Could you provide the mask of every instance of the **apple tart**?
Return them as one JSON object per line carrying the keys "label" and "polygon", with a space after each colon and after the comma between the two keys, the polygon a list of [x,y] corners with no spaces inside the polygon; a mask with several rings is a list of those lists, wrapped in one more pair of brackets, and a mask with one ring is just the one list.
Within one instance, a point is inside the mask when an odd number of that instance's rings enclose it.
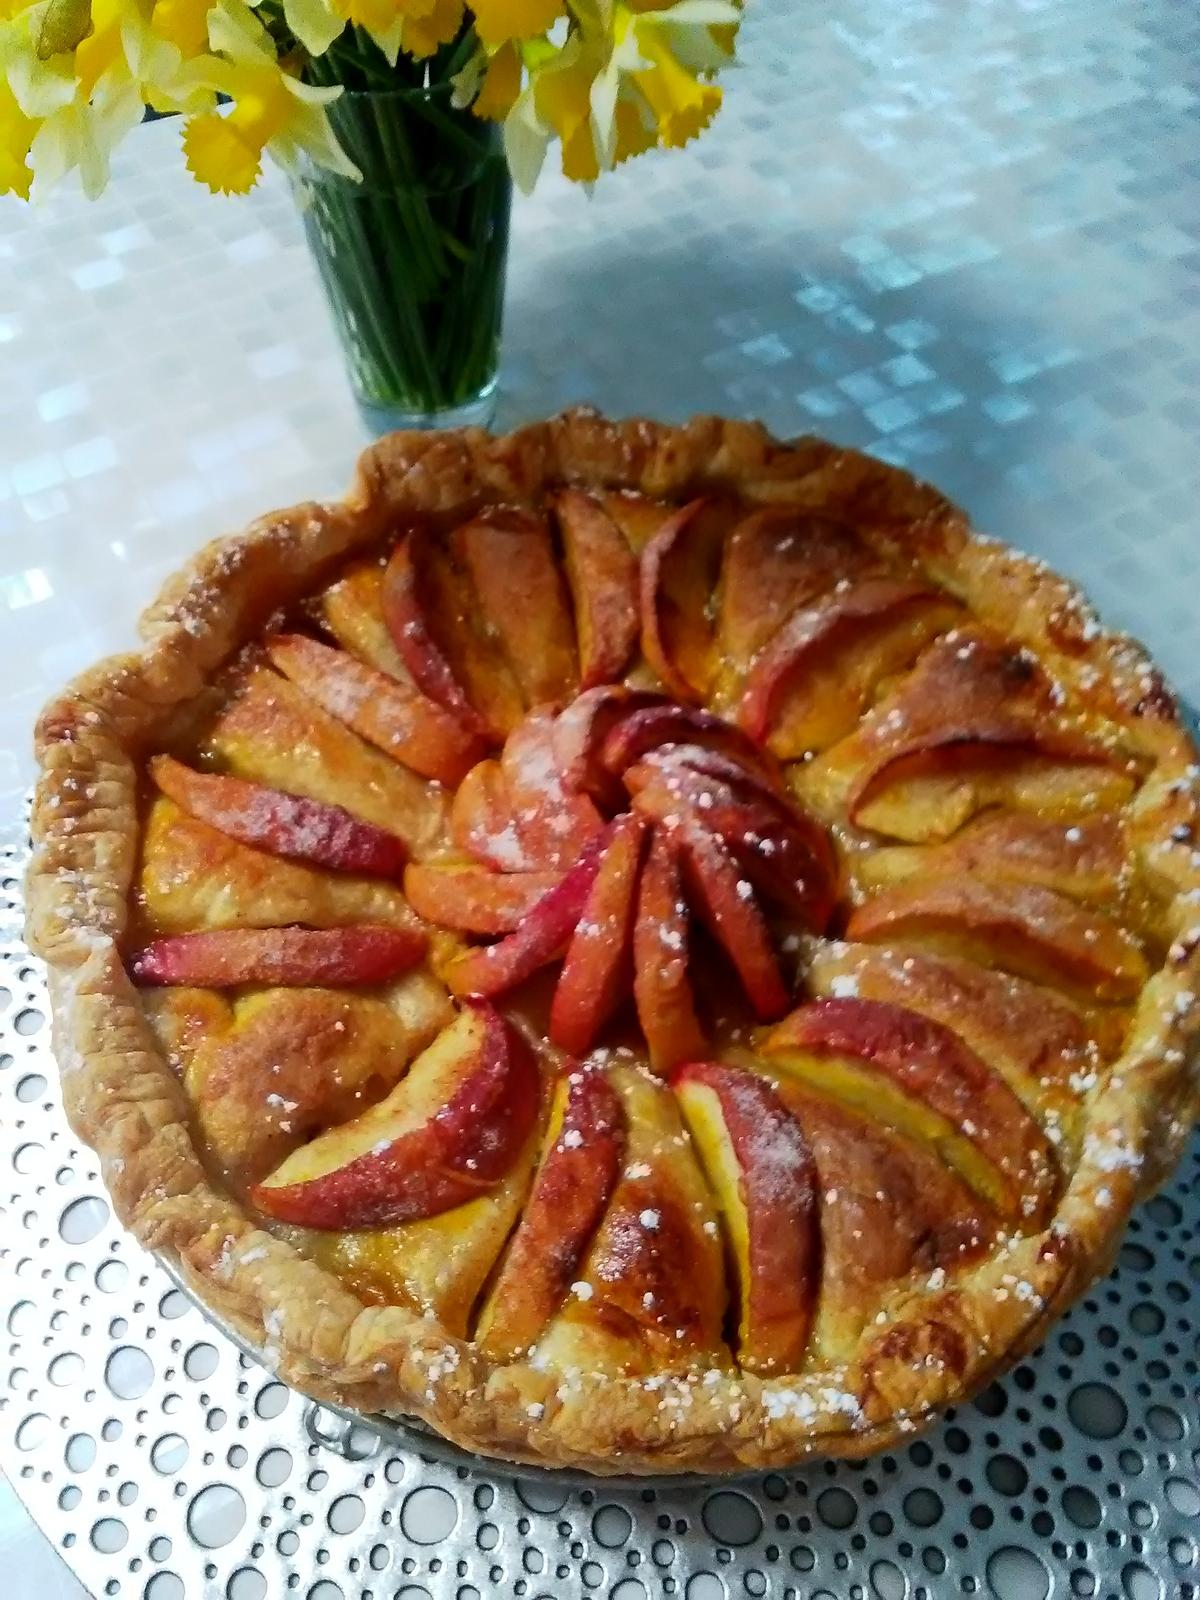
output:
{"label": "apple tart", "polygon": [[143,649],[87,671],[41,716],[29,935],[49,966],[63,1094],[129,1228],[177,1264],[201,1300],[301,1389],[364,1411],[416,1415],[462,1446],[514,1460],[622,1473],[774,1467],[813,1453],[860,1456],[912,1431],[1016,1359],[1110,1261],[1129,1209],[1169,1173],[1196,1114],[1200,890],[1197,757],[1161,677],[1133,642],[1104,631],[1068,582],[970,529],[961,512],[901,470],[812,438],[780,444],[755,425],[703,417],[679,428],[576,411],[509,435],[397,433],[366,450],[346,501],[282,511],[201,552],[142,618]]}

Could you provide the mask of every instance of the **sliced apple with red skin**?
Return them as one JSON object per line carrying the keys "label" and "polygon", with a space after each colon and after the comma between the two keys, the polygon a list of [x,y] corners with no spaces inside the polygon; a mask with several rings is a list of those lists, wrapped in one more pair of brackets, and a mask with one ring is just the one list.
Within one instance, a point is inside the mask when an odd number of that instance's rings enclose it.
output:
{"label": "sliced apple with red skin", "polygon": [[1035,885],[954,878],[903,884],[879,894],[851,913],[846,937],[873,943],[913,945],[937,953],[963,956],[1090,1000],[1127,1001],[1137,997],[1148,976],[1148,966],[1137,940],[1122,927],[1094,909],[1082,907],[1055,892]]}
{"label": "sliced apple with red skin", "polygon": [[422,918],[439,926],[476,934],[493,935],[505,934],[519,927],[536,905],[561,879],[561,873],[544,871],[502,873],[470,863],[441,863],[433,864],[411,863],[405,872],[404,891],[413,910]]}
{"label": "sliced apple with red skin", "polygon": [[816,1001],[795,1011],[769,1035],[761,1047],[771,1063],[819,1093],[854,1106],[904,1134],[935,1147],[951,1167],[1005,1217],[1035,1226],[1044,1221],[1060,1193],[1060,1172],[1052,1146],[1012,1090],[950,1029],[902,1006],[877,1001],[836,998]]}
{"label": "sliced apple with red skin", "polygon": [[504,872],[527,872],[535,870],[536,863],[520,839],[513,817],[512,797],[498,761],[490,757],[470,770],[459,787],[451,807],[450,826],[452,839],[458,848],[478,861]]}
{"label": "sliced apple with red skin", "polygon": [[638,563],[627,541],[601,503],[579,490],[568,487],[555,497],[553,505],[562,537],[565,570],[573,598],[580,660],[580,685],[583,690],[617,680],[628,663],[639,637]]}
{"label": "sliced apple with red skin", "polygon": [[738,710],[738,723],[756,742],[768,744],[780,759],[791,759],[831,744],[854,727],[880,680],[910,664],[934,635],[951,626],[960,609],[951,600],[915,580],[875,577],[828,595],[810,607],[794,613],[752,663]]}
{"label": "sliced apple with red skin", "polygon": [[602,1070],[573,1070],[557,1084],[546,1144],[522,1217],[481,1313],[476,1336],[477,1345],[488,1359],[503,1363],[517,1359],[531,1349],[562,1304],[614,1190],[625,1148],[625,1119],[621,1102]]}
{"label": "sliced apple with red skin", "polygon": [[683,1060],[704,1055],[705,1039],[696,1015],[688,972],[689,909],[684,899],[678,848],[664,829],[654,832],[641,876],[633,939],[635,1003],[654,1071],[664,1074]]}
{"label": "sliced apple with red skin", "polygon": [[450,541],[457,557],[469,577],[491,637],[497,641],[527,708],[546,704],[565,705],[578,690],[575,635],[569,606],[546,520],[533,512],[514,508],[496,508],[456,528]]}
{"label": "sliced apple with red skin", "polygon": [[709,607],[718,580],[723,542],[731,518],[728,504],[717,498],[702,498],[689,503],[671,516],[647,544],[641,555],[639,578],[642,650],[647,660],[669,692],[687,703],[703,700],[712,686],[716,663]]}
{"label": "sliced apple with red skin", "polygon": [[[978,731],[983,744],[1025,744],[1030,755],[1038,744],[1052,757],[1055,753],[1048,740],[1073,740],[1070,748],[1057,747],[1070,759],[1097,754],[1112,763],[1112,770],[1123,771],[1125,760],[1096,735],[1106,729],[1078,730],[1063,726],[1058,692],[1032,654],[974,624],[955,628],[932,643],[898,685],[870,710],[856,730],[803,768],[792,768],[791,779],[822,815],[844,817],[856,789],[903,751],[933,750]],[[960,824],[971,814],[969,807],[958,816]],[[970,789],[960,777],[954,787]]]}
{"label": "sliced apple with red skin", "polygon": [[386,567],[381,587],[381,602],[384,619],[401,658],[424,693],[453,714],[478,737],[487,738],[493,734],[482,714],[472,705],[456,673],[443,641],[438,636],[437,595],[433,572],[432,535],[420,525],[410,530],[398,543]]}
{"label": "sliced apple with red skin", "polygon": [[130,957],[130,975],[139,983],[222,988],[245,984],[281,986],[332,986],[381,983],[412,967],[424,954],[428,941],[419,930],[379,926],[375,927],[231,929],[200,931],[154,941]]}
{"label": "sliced apple with red skin", "polygon": [[666,823],[684,814],[722,840],[762,895],[803,921],[813,931],[823,931],[833,909],[836,887],[836,863],[825,829],[783,797],[768,790],[709,752],[698,752],[703,764],[697,768],[688,746],[654,753],[625,774],[637,810]]}
{"label": "sliced apple with red skin", "polygon": [[677,508],[667,502],[634,492],[626,491],[615,491],[600,494],[600,503],[635,554],[641,553]]}
{"label": "sliced apple with red skin", "polygon": [[807,975],[808,988],[818,997],[851,996],[899,1004],[953,1029],[980,1058],[1001,1074],[1030,1110],[1044,1119],[1052,1113],[1062,1130],[1069,1131],[1082,1104],[1077,1084],[1095,1082],[1098,1067],[1120,1046],[1120,1034],[1098,1025],[1094,1012],[1088,1016],[1054,991],[961,958],[867,945],[826,942],[813,952]]}
{"label": "sliced apple with red skin", "polygon": [[614,821],[580,918],[570,942],[551,1006],[549,1036],[554,1043],[574,1056],[585,1056],[628,988],[630,961],[629,947],[636,908],[638,877],[646,829],[644,820],[628,812]]}
{"label": "sliced apple with red skin", "polygon": [[1110,905],[1122,899],[1122,882],[1126,868],[1126,852],[1121,821],[1113,815],[1086,818],[1074,825],[1029,814],[990,810],[974,818],[946,843],[921,846],[898,845],[862,853],[853,862],[855,880],[865,890],[880,890],[912,879],[962,875],[1040,885],[1080,901]]}
{"label": "sliced apple with red skin", "polygon": [[738,1278],[740,1305],[738,1356],[742,1369],[759,1374],[797,1371],[802,1364],[813,1316],[819,1279],[816,1170],[801,1128],[766,1080],[713,1061],[678,1066],[670,1079],[723,1217]]}
{"label": "sliced apple with red skin", "polygon": [[600,747],[600,762],[608,771],[619,775],[649,752],[666,745],[680,745],[707,750],[730,760],[758,775],[766,783],[777,790],[782,780],[777,763],[737,728],[712,713],[698,708],[664,702],[629,711],[616,722]]}
{"label": "sliced apple with red skin", "polygon": [[568,788],[561,774],[555,735],[556,718],[547,708],[531,711],[507,739],[499,762],[515,829],[526,858],[537,869],[565,869],[576,860],[583,847],[603,828],[603,819],[591,797]]}
{"label": "sliced apple with red skin", "polygon": [[385,565],[373,560],[352,566],[323,593],[321,604],[322,621],[339,645],[359,660],[399,682],[414,693],[421,693],[396,645],[384,616],[382,598]]}
{"label": "sliced apple with red skin", "polygon": [[325,1132],[293,1154],[251,1192],[255,1204],[275,1219],[318,1229],[381,1227],[439,1214],[471,1199],[501,1180],[524,1144],[539,1114],[540,1083],[537,1064],[523,1038],[489,1005],[471,1003],[417,1060],[387,1098],[350,1122]]}
{"label": "sliced apple with red skin", "polygon": [[327,870],[251,848],[186,812],[164,794],[152,800],[145,823],[137,885],[139,920],[156,935],[181,934],[209,928],[268,927],[302,923],[313,928],[381,923],[407,928],[414,918],[397,882]]}
{"label": "sliced apple with red skin", "polygon": [[337,649],[300,634],[280,634],[267,641],[267,652],[273,663],[295,685],[328,712],[385,753],[425,777],[453,787],[484,754],[484,742],[454,715],[407,683],[403,683]]}
{"label": "sliced apple with red skin", "polygon": [[572,1369],[631,1377],[730,1364],[721,1336],[726,1300],[723,1254],[715,1208],[680,1117],[678,1103],[668,1087],[631,1068],[612,1067],[606,1075],[623,1102],[626,1130],[625,1164],[564,1305],[539,1340],[535,1360],[554,1373]]}
{"label": "sliced apple with red skin", "polygon": [[452,1338],[468,1338],[471,1313],[521,1211],[540,1144],[536,1127],[501,1182],[452,1210],[387,1228],[310,1233],[297,1242],[297,1248],[331,1273],[365,1304],[410,1308],[420,1316],[432,1319]]}
{"label": "sliced apple with red skin", "polygon": [[520,984],[542,967],[562,955],[583,914],[611,831],[611,825],[586,845],[577,862],[554,888],[539,900],[519,927],[494,944],[474,948],[450,962],[442,974],[449,988],[457,995],[495,996]]}
{"label": "sliced apple with red skin", "polygon": [[589,793],[615,809],[621,804],[622,789],[614,776],[600,761],[600,752],[610,732],[628,716],[641,709],[673,706],[674,702],[657,693],[630,689],[624,684],[609,684],[586,690],[557,717],[554,727],[554,747],[557,764],[564,787],[571,792]]}
{"label": "sliced apple with red skin", "polygon": [[207,749],[233,776],[344,809],[356,817],[404,840],[411,854],[421,857],[441,842],[446,810],[441,792],[414,773],[382,754],[321,708],[286,679],[264,664],[251,669],[208,733]]}
{"label": "sliced apple with red skin", "polygon": [[863,1328],[877,1315],[885,1286],[919,1276],[918,1287],[932,1287],[927,1276],[941,1268],[948,1288],[953,1293],[953,1274],[972,1265],[1000,1232],[1000,1221],[993,1209],[927,1146],[896,1134],[873,1117],[803,1088],[798,1080],[779,1073],[776,1089],[783,1103],[801,1125],[815,1161],[818,1178],[822,1271],[817,1318],[812,1335],[813,1360],[848,1361],[858,1352]]}
{"label": "sliced apple with red skin", "polygon": [[1062,822],[1120,808],[1132,795],[1136,779],[1114,756],[1079,736],[1026,726],[1015,719],[998,718],[995,722],[923,733],[900,743],[881,762],[867,766],[849,792],[849,816],[857,825],[912,842],[947,839],[984,806],[998,804]]}
{"label": "sliced apple with red skin", "polygon": [[731,853],[718,838],[697,825],[684,823],[677,830],[689,900],[733,965],[755,1013],[761,1022],[779,1017],[787,1010],[791,996],[780,972],[767,925],[757,904],[753,885],[742,875]]}
{"label": "sliced apple with red skin", "polygon": [[801,508],[781,506],[757,510],[737,523],[728,541],[722,566],[718,632],[723,654],[740,668],[746,668],[793,612],[843,579],[859,579],[878,567],[878,560],[850,528]]}
{"label": "sliced apple with red skin", "polygon": [[403,871],[407,854],[403,840],[335,805],[284,792],[224,774],[198,772],[163,754],[150,759],[149,770],[157,786],[185,811],[238,842],[289,859],[303,861],[345,872],[397,880]]}
{"label": "sliced apple with red skin", "polygon": [[207,1152],[239,1187],[262,1179],[318,1131],[359,1114],[367,1097],[375,1098],[393,1088],[415,1057],[439,1035],[453,1015],[443,987],[428,973],[417,968],[373,994],[328,988],[261,988],[225,999],[215,991],[144,990],[149,999],[202,992],[222,1002],[226,1018],[191,1044],[190,1059],[184,1060],[184,1081]]}
{"label": "sliced apple with red skin", "polygon": [[412,528],[395,548],[384,573],[381,597],[384,616],[399,653],[420,688],[481,738],[499,743],[519,720],[524,709],[518,685],[500,651],[482,630],[469,584],[455,569],[449,550],[422,524]]}

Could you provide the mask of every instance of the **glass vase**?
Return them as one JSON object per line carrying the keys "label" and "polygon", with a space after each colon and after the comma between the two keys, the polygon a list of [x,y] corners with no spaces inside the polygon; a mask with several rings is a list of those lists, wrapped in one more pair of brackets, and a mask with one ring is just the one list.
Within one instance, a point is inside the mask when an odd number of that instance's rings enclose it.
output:
{"label": "glass vase", "polygon": [[305,230],[338,330],[358,406],[369,429],[376,434],[399,428],[487,424],[494,408],[512,190],[498,127],[453,108],[449,83],[429,88],[347,92],[329,106],[330,120],[341,145],[363,175],[361,184],[308,163],[296,181]]}

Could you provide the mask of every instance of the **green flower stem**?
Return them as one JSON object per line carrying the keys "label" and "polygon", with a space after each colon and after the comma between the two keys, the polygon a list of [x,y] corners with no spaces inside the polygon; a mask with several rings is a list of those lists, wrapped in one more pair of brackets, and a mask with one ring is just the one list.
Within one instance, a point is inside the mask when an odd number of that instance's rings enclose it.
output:
{"label": "green flower stem", "polygon": [[[364,31],[349,26],[326,53],[305,63],[307,81],[347,91],[329,106],[330,122],[342,146],[364,175],[361,185],[309,165],[303,176],[308,235],[361,401],[375,409],[432,413],[474,400],[493,379],[497,358],[511,188],[496,128],[452,107],[451,82],[478,46],[469,25],[425,62],[403,55],[391,66]],[[271,15],[278,0],[266,0],[261,12]]]}
{"label": "green flower stem", "polygon": [[[360,49],[351,60],[332,60],[343,42],[310,65],[311,80],[356,85],[329,106],[330,121],[341,144],[363,174],[361,184],[309,166],[302,185],[309,198],[306,227],[360,399],[374,409],[425,412],[457,407],[478,397],[493,378],[497,357],[511,187],[496,128],[452,107],[448,86],[409,86],[414,64],[395,72]],[[442,58],[447,71],[464,58],[462,40]]]}

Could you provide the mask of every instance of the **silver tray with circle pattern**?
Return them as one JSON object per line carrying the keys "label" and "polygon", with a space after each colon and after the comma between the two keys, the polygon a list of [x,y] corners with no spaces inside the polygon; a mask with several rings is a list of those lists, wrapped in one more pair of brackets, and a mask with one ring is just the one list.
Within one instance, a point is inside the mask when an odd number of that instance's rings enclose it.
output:
{"label": "silver tray with circle pattern", "polygon": [[0,1462],[49,1539],[92,1594],[155,1600],[479,1600],[486,1595],[536,1600],[770,1597],[774,1600],[926,1600],[985,1593],[1007,1600],[1076,1596],[1107,1600],[1194,1600],[1200,1593],[1200,1428],[1197,1410],[1200,1256],[1200,1138],[1173,1181],[1133,1219],[1115,1271],[1060,1322],[1037,1354],[908,1448],[859,1463],[808,1463],[799,1471],[726,1481],[615,1482],[483,1463],[401,1422],[340,1415],[289,1390],[203,1315],[159,1262],[124,1235],[110,1213],[91,1153],[78,1144],[63,1118],[51,1055],[44,974],[20,941],[24,832],[13,831],[0,850],[0,1300],[7,1360],[0,1390]]}

